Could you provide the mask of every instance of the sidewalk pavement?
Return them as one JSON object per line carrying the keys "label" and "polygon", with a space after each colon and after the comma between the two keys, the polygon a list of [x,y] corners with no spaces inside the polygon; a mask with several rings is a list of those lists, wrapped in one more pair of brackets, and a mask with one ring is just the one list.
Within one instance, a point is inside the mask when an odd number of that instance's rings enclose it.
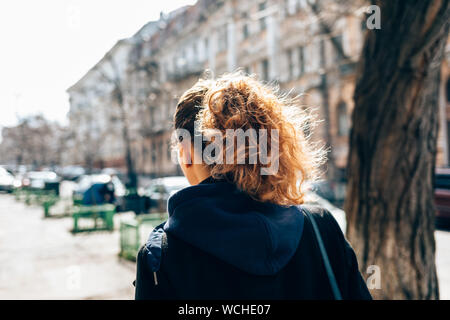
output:
{"label": "sidewalk pavement", "polygon": [[[119,220],[128,214],[115,215],[115,222],[116,230],[112,232],[97,232],[86,234],[72,235],[69,231],[72,226],[72,218],[53,218],[44,220],[42,208],[36,207],[28,207],[21,203],[16,202],[11,195],[0,194],[0,299],[134,299],[134,288],[132,283],[135,278],[135,263],[118,259],[119,245]],[[441,299],[450,299],[450,231],[436,231],[436,259]]]}
{"label": "sidewalk pavement", "polygon": [[[59,218],[43,219],[43,209],[38,207],[28,207],[21,203],[16,202],[12,196],[1,194],[0,202],[0,299],[134,299],[134,288],[132,283],[135,278],[135,264],[131,262],[118,260],[119,246],[119,232],[100,232],[72,235],[69,231],[72,226],[72,218]],[[115,216],[115,225],[118,229],[120,215]]]}

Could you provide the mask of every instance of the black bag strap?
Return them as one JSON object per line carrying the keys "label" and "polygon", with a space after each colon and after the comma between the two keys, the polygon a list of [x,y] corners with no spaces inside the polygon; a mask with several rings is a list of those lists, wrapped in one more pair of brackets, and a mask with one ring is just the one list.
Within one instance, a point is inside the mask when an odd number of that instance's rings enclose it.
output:
{"label": "black bag strap", "polygon": [[307,216],[311,222],[316,239],[321,253],[322,258],[326,271],[329,281],[335,300],[342,300],[342,296],[340,291],[330,262],[328,257],[327,252],[320,233],[319,229],[315,220],[313,216],[308,209],[302,206],[302,208]]}

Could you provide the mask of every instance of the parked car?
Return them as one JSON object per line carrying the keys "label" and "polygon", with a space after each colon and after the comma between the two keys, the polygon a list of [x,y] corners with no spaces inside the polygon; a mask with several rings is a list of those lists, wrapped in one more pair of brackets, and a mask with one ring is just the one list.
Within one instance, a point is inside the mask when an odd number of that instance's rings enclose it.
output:
{"label": "parked car", "polygon": [[143,196],[148,196],[150,199],[150,208],[156,208],[160,211],[165,211],[167,206],[167,201],[169,197],[178,191],[186,187],[190,186],[188,180],[183,176],[175,176],[169,177],[160,178],[152,180],[149,186],[143,190]]}
{"label": "parked car", "polygon": [[75,181],[81,176],[85,174],[85,170],[83,167],[79,166],[68,166],[61,168],[58,172],[64,180]]}
{"label": "parked car", "polygon": [[92,175],[84,175],[80,176],[76,182],[76,185],[73,191],[73,196],[78,199],[82,200],[85,193],[90,188],[95,185],[107,185],[111,184],[113,188],[114,192],[115,203],[117,211],[120,211],[120,209],[123,204],[123,197],[125,196],[126,190],[124,185],[117,176],[111,176],[107,174],[96,174]]}
{"label": "parked car", "polygon": [[304,198],[305,204],[310,205],[318,206],[325,209],[329,211],[335,219],[339,225],[345,235],[347,225],[346,220],[346,216],[344,210],[341,209],[335,206],[329,201],[312,191],[307,191]]}
{"label": "parked car", "polygon": [[13,175],[4,168],[2,167],[0,167],[0,191],[12,192],[15,186],[15,179]]}
{"label": "parked car", "polygon": [[434,193],[436,209],[436,222],[438,226],[445,225],[450,225],[450,168],[437,168],[436,170],[434,184]]}
{"label": "parked car", "polygon": [[59,195],[59,184],[60,180],[58,176],[55,172],[51,171],[32,171],[26,173],[23,177],[22,186],[27,187],[34,189],[47,190],[54,190]]}
{"label": "parked car", "polygon": [[313,192],[322,198],[325,199],[335,206],[339,207],[343,207],[345,196],[346,191],[345,182],[341,181],[337,182],[330,182],[325,180],[321,180],[313,183],[310,187],[311,191]]}

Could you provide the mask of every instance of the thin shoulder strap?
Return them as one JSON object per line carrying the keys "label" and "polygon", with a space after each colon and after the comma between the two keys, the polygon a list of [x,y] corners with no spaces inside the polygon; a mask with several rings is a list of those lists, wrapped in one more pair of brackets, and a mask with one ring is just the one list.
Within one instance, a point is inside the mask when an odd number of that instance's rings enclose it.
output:
{"label": "thin shoulder strap", "polygon": [[327,252],[325,247],[318,227],[314,218],[312,214],[310,214],[309,210],[304,207],[302,207],[305,213],[308,217],[311,222],[314,232],[321,254],[330,284],[335,300],[342,300],[342,297],[331,265],[328,257]]}

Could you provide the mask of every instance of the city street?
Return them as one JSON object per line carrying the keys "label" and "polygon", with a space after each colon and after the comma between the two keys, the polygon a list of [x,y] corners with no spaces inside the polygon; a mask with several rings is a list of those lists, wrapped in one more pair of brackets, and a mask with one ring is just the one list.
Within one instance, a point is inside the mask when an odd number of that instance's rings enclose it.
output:
{"label": "city street", "polygon": [[84,234],[72,235],[69,231],[72,226],[72,218],[57,218],[43,219],[43,209],[35,206],[28,207],[22,203],[16,201],[12,195],[0,194],[0,299],[134,299],[134,288],[132,283],[135,278],[135,263],[118,259],[119,246],[119,219],[124,215],[116,215],[115,225],[116,229],[113,233],[107,232],[99,232]]}
{"label": "city street", "polygon": [[[12,195],[0,194],[0,299],[132,299],[134,295],[134,288],[132,282],[135,276],[135,263],[118,259],[119,245],[119,234],[118,230],[119,220],[128,214],[116,215],[115,222],[116,229],[113,233],[101,232],[86,234],[73,235],[69,232],[72,222],[71,218],[60,218],[42,219],[43,213],[41,208],[34,206],[28,207],[22,203],[15,201]],[[450,299],[450,231],[436,231],[437,251],[437,266],[440,285],[441,299]]]}

